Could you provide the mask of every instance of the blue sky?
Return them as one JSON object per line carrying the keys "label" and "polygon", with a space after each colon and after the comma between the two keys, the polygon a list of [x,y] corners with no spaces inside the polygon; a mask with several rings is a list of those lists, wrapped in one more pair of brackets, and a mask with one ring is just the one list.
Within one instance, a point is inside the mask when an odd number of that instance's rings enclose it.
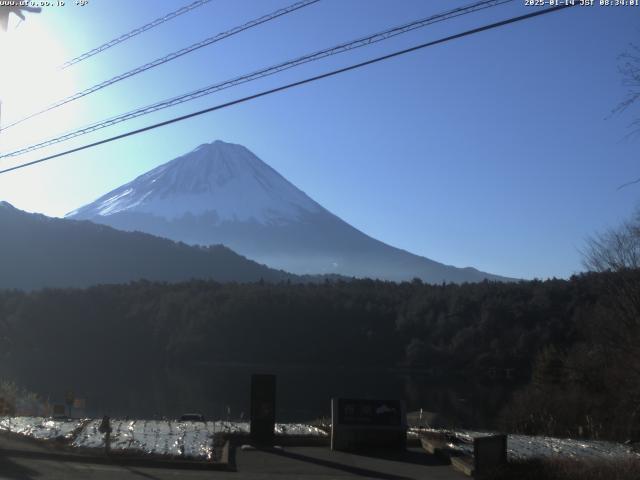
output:
{"label": "blue sky", "polygon": [[[579,251],[588,235],[614,225],[631,215],[640,195],[640,186],[617,190],[619,185],[640,175],[639,140],[625,140],[634,111],[608,116],[627,91],[617,70],[618,56],[632,42],[640,43],[640,7],[579,7],[440,45],[355,71],[0,177],[0,197],[25,210],[61,216],[146,171],[215,138],[243,144],[322,205],[362,231],[385,242],[445,263],[523,278],[566,277],[582,269]],[[90,0],[83,8],[68,0],[65,6],[46,8],[0,36],[0,78],[4,125],[50,102],[163,55],[294,2],[276,0],[217,0],[57,74],[53,66],[189,2],[181,0],[161,1]],[[450,0],[323,0],[314,5],[208,47],[9,130],[0,136],[0,150],[5,151],[144,105],[373,32],[469,3]],[[10,161],[0,160],[2,166],[18,163],[345,65],[531,10],[518,1],[422,29],[391,40],[318,62],[169,109]]]}

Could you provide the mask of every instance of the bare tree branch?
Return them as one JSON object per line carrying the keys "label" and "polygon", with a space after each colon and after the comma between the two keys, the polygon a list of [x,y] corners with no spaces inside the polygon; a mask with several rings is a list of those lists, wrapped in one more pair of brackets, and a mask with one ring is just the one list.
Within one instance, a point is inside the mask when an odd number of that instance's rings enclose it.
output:
{"label": "bare tree branch", "polygon": [[[631,220],[625,222],[619,227],[591,237],[587,239],[587,247],[583,254],[583,264],[588,270],[601,272],[606,271],[620,271],[626,269],[640,269],[640,209],[638,209]],[[640,183],[640,179],[633,182]]]}

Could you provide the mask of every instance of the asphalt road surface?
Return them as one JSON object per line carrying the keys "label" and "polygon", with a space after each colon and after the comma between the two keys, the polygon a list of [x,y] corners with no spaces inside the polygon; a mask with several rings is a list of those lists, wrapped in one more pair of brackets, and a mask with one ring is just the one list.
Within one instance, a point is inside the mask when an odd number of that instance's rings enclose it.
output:
{"label": "asphalt road surface", "polygon": [[267,451],[235,449],[231,455],[234,471],[192,470],[111,464],[66,456],[61,456],[58,452],[26,440],[0,434],[0,480],[65,480],[82,479],[93,480],[122,479],[152,480],[181,479],[260,480],[264,479],[301,480],[356,479],[407,480],[411,479],[434,480],[459,480],[467,478],[446,465],[442,465],[432,457],[417,449],[409,451],[402,455],[382,459],[371,456],[355,455],[331,451],[326,447],[292,447],[278,448]]}

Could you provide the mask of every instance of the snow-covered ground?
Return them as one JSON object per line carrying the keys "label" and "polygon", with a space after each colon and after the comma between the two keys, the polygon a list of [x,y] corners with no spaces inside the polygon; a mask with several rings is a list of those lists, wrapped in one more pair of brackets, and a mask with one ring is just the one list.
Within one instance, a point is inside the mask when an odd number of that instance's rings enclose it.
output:
{"label": "snow-covered ground", "polygon": [[[128,420],[112,419],[111,449],[115,452],[127,452],[195,459],[212,459],[215,436],[224,433],[249,433],[250,427],[248,422],[213,421],[209,422],[185,422],[166,420]],[[574,458],[617,458],[631,456],[640,457],[640,453],[626,445],[610,442],[555,438],[551,437],[516,435],[508,435],[508,456],[513,459],[521,459],[556,455]],[[101,420],[62,420],[40,417],[0,417],[0,431],[7,431],[24,435],[41,440],[63,439],[76,448],[104,449],[104,435],[97,431]],[[410,436],[418,436],[422,433],[434,433],[448,436],[450,448],[466,454],[473,454],[473,438],[489,433],[459,430],[410,429]],[[325,432],[313,426],[302,424],[276,424],[276,434],[284,435],[327,436]]]}
{"label": "snow-covered ground", "polygon": [[[136,451],[150,454],[189,458],[198,458],[211,459],[213,452],[213,422],[190,422],[139,420],[113,420],[111,423],[113,431],[111,435],[111,451],[130,452]],[[101,420],[91,420],[73,440],[72,445],[76,447],[87,448],[104,448],[104,435],[98,431]]]}
{"label": "snow-covered ground", "polygon": [[59,420],[41,417],[0,417],[0,431],[7,431],[24,435],[41,440],[51,440],[60,438],[67,439],[72,439],[74,432],[82,425],[82,420]]}
{"label": "snow-covered ground", "polygon": [[[640,453],[625,445],[613,442],[586,440],[566,439],[542,436],[532,436],[509,434],[507,440],[508,458],[513,459],[524,459],[536,457],[562,456],[572,458],[587,458],[592,459],[634,457],[640,457]],[[421,429],[423,430],[411,429],[414,436],[422,432],[437,433],[445,435],[450,439],[449,447],[469,455],[473,455],[473,438],[483,436],[490,435],[490,433],[459,430]]]}
{"label": "snow-covered ground", "polygon": [[[214,436],[224,433],[249,433],[250,425],[246,422],[185,422],[166,420],[126,420],[112,419],[111,448],[113,452],[139,452],[150,455],[159,455],[185,458],[210,460],[213,455]],[[0,430],[13,432],[39,439],[48,439],[65,438],[74,447],[104,449],[104,435],[97,431],[102,420],[55,420],[39,417],[0,417]],[[325,432],[315,427],[303,424],[276,424],[276,434],[289,435],[326,436]]]}

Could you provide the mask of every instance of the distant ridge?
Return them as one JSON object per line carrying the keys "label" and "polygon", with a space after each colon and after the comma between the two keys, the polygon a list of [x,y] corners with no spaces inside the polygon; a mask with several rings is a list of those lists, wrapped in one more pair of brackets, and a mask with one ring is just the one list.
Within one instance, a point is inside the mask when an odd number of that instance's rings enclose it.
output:
{"label": "distant ridge", "polygon": [[511,281],[511,279],[483,272],[471,267],[459,268],[443,264],[388,245],[364,234],[322,207],[243,146],[218,140],[199,147],[134,179],[91,203],[68,214],[66,218],[90,220],[127,231],[141,231],[183,242],[202,245],[223,244],[235,251],[261,263],[298,274],[336,274],[352,277],[366,277],[397,281],[419,278],[427,282],[475,282],[484,280]]}
{"label": "distant ridge", "polygon": [[88,222],[52,218],[19,210],[6,202],[0,202],[0,289],[22,289],[29,290],[47,287],[84,287],[97,284],[122,283],[143,279],[159,281],[176,282],[194,279],[208,279],[220,281],[252,282],[262,280],[274,282],[301,279],[285,272],[274,270],[238,255],[224,246],[195,247],[139,232],[131,233]]}

